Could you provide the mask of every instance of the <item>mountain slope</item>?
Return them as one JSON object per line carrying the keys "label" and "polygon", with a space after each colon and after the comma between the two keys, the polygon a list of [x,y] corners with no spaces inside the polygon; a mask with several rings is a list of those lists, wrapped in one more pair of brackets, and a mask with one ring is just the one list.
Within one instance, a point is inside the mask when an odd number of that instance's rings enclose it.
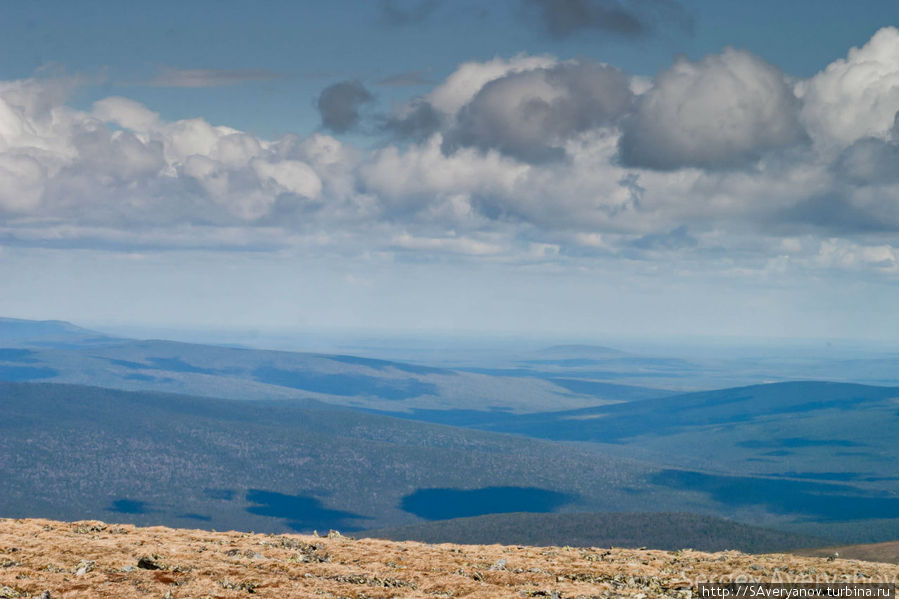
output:
{"label": "mountain slope", "polygon": [[101,333],[80,327],[66,321],[50,320],[40,321],[0,317],[0,347],[68,348],[75,347],[90,347],[113,343],[116,339]]}
{"label": "mountain slope", "polygon": [[0,380],[25,382],[36,381],[94,385],[128,390],[155,391],[237,399],[271,399],[310,398],[355,408],[408,412],[414,409],[484,409],[520,413],[573,408],[666,395],[664,391],[632,386],[532,377],[498,376],[353,356],[262,350],[153,340],[143,341],[105,337],[65,323],[7,320],[0,320]]}
{"label": "mountain slope", "polygon": [[862,560],[870,562],[881,562],[895,564],[899,564],[899,541],[867,544],[825,547],[798,550],[794,552],[798,555],[810,556],[829,557],[836,555],[843,559]]}
{"label": "mountain slope", "polygon": [[630,504],[646,510],[665,505],[664,489],[647,482],[655,468],[579,447],[390,418],[312,403],[221,400],[54,384],[0,383],[0,478],[6,483],[0,497],[0,514],[13,517],[100,518],[113,516],[133,522],[277,531],[335,527],[344,529],[382,527],[430,517],[415,500],[424,492],[433,495],[431,503],[461,509],[453,498],[462,492],[466,515],[495,511],[618,510]]}
{"label": "mountain slope", "polygon": [[562,441],[593,442],[622,454],[637,455],[676,467],[700,468],[721,472],[742,472],[816,481],[849,482],[873,489],[889,490],[897,487],[893,461],[899,459],[899,439],[893,434],[899,422],[899,388],[823,382],[796,382],[752,386],[617,403],[586,408],[530,414],[510,414],[481,411],[467,414],[467,421],[449,412],[414,410],[411,417],[434,422],[450,421],[475,428]]}
{"label": "mountain slope", "polygon": [[[0,515],[99,519],[113,513],[136,523],[180,524],[187,521],[203,527],[280,531],[332,527],[347,529],[377,528],[429,520],[507,512],[690,511],[847,542],[891,541],[899,523],[899,498],[888,487],[890,481],[842,480],[813,479],[811,472],[749,476],[661,465],[620,456],[640,454],[628,445],[572,445],[386,417],[313,402],[222,400],[52,384],[4,383],[0,385],[0,478],[9,483],[0,495]],[[669,459],[693,459],[706,441],[701,434],[684,447],[683,456],[671,455]],[[824,457],[828,443],[800,448]],[[617,458],[596,448],[617,449]],[[722,440],[722,456],[729,450]]]}
{"label": "mountain slope", "polygon": [[703,551],[718,551],[733,549],[754,553],[780,551],[804,547],[819,547],[823,540],[819,538],[797,535],[737,523],[715,517],[693,514],[663,513],[586,513],[542,514],[530,513],[498,514],[438,521],[363,532],[362,536],[404,541],[436,543],[528,545],[643,547],[654,549],[673,550],[688,547]]}
{"label": "mountain slope", "polygon": [[753,386],[632,401],[580,409],[530,414],[513,414],[482,411],[461,413],[415,410],[410,417],[538,438],[594,443],[605,452],[661,465],[662,470],[652,477],[652,482],[665,487],[685,501],[697,501],[696,507],[712,502],[715,512],[734,520],[780,526],[784,523],[765,520],[764,514],[791,519],[790,530],[816,536],[836,537],[859,542],[886,541],[899,537],[899,479],[894,468],[899,459],[899,389],[827,382],[795,382]]}
{"label": "mountain slope", "polygon": [[748,580],[769,580],[789,574],[792,581],[841,580],[843,576],[860,582],[896,579],[899,566],[783,555],[751,555],[734,552],[712,554],[693,551],[670,552],[620,549],[431,545],[331,536],[270,535],[110,525],[99,522],[61,522],[42,520],[0,520],[0,592],[6,597],[37,597],[47,591],[51,597],[136,599],[146,597],[237,597],[251,595],[262,598],[307,597],[424,597],[443,596],[495,598],[505,597],[632,597],[636,599],[688,596],[695,580],[731,580],[741,574]]}

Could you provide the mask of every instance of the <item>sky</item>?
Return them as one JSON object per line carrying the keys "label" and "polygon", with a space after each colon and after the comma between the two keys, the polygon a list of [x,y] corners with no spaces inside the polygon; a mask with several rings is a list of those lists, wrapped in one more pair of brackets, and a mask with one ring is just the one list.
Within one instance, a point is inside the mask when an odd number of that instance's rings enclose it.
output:
{"label": "sky", "polygon": [[377,333],[549,336],[601,342],[604,337],[746,336],[893,340],[899,333],[899,6],[895,1],[547,0],[337,0],[329,2],[62,2],[4,3],[0,41],[0,315],[124,327],[288,331],[365,331]]}

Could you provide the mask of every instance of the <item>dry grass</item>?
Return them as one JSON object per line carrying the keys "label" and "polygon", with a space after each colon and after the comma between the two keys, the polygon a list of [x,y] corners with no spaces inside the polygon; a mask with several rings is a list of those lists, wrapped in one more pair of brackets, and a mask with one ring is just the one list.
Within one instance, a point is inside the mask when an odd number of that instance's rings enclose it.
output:
{"label": "dry grass", "polygon": [[899,542],[890,542],[867,544],[839,546],[816,549],[811,549],[797,550],[796,553],[800,555],[817,556],[830,556],[837,552],[841,558],[850,559],[883,562],[895,564],[899,564]]}
{"label": "dry grass", "polygon": [[895,580],[899,566],[786,555],[757,556],[732,552],[713,554],[690,551],[671,552],[621,549],[438,545],[331,536],[270,535],[114,525],[97,522],[67,522],[0,519],[0,597],[39,597],[47,590],[52,598],[128,598],[347,597],[355,599],[397,597],[636,597],[686,597],[693,581],[712,578],[730,580],[738,576],[761,580]]}

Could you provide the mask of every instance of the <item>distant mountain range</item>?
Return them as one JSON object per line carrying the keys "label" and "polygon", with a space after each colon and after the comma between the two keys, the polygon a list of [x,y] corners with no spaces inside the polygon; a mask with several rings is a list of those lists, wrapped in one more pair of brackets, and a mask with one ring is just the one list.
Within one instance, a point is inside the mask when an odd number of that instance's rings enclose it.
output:
{"label": "distant mountain range", "polygon": [[50,347],[54,348],[71,347],[80,347],[103,344],[117,341],[115,338],[77,326],[69,322],[54,320],[38,321],[0,317],[0,343],[13,346],[24,345],[35,347]]}
{"label": "distant mountain range", "polygon": [[262,350],[150,340],[117,339],[57,321],[38,322],[4,319],[0,321],[0,380],[27,382],[53,382],[91,385],[130,390],[157,391],[239,399],[316,399],[330,404],[387,411],[421,409],[483,409],[516,412],[542,412],[549,406],[558,409],[592,406],[601,403],[661,396],[670,392],[627,385],[609,384],[598,385],[561,378],[549,380],[537,377],[498,376],[346,355],[334,355]]}
{"label": "distant mountain range", "polygon": [[[302,353],[114,338],[58,321],[0,320],[0,447],[0,479],[10,482],[0,494],[0,515],[126,519],[130,522],[278,531],[333,527],[361,530],[510,512],[569,514],[579,512],[689,512],[847,544],[899,539],[899,437],[899,388],[809,381],[769,384],[684,394],[599,379],[580,363],[566,366],[566,360],[585,360],[639,371],[676,369],[678,360],[640,357],[603,347],[561,346],[533,353],[516,373],[473,372],[357,356]],[[671,539],[673,526],[661,527],[641,544]],[[501,520],[485,520],[500,534]],[[431,524],[417,532],[446,529]]]}

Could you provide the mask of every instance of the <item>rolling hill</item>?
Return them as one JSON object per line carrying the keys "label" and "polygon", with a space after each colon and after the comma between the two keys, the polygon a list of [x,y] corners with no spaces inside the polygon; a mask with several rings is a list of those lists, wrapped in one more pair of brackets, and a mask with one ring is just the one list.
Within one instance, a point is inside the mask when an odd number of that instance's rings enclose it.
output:
{"label": "rolling hill", "polygon": [[549,378],[494,375],[354,356],[264,350],[152,340],[117,339],[58,321],[44,322],[2,319],[0,323],[0,380],[23,382],[46,382],[80,384],[138,391],[155,391],[234,399],[313,399],[332,404],[362,409],[408,412],[414,409],[481,409],[522,413],[575,408],[668,395],[667,391],[627,385],[573,381],[557,376]]}
{"label": "rolling hill", "polygon": [[[897,388],[818,382],[781,383],[676,395],[668,392],[573,376],[580,366],[547,365],[558,361],[641,359],[602,347],[563,346],[539,353],[543,376],[499,376],[354,356],[301,353],[110,338],[62,322],[0,321],[0,378],[54,383],[0,384],[0,474],[13,483],[0,499],[3,513],[75,518],[120,514],[135,522],[281,530],[331,524],[360,529],[505,512],[689,511],[849,543],[899,539],[899,480],[893,467],[899,457]],[[105,386],[69,386],[66,380]],[[189,392],[204,398],[171,394]]]}
{"label": "rolling hill", "polygon": [[[647,481],[658,469],[631,460],[610,457],[590,448],[390,418],[315,403],[222,400],[57,384],[0,383],[0,477],[5,483],[0,498],[0,514],[9,517],[112,518],[142,524],[164,524],[279,532],[320,528],[360,529],[409,523],[429,518],[474,515],[499,511],[580,511],[619,510],[634,504],[647,511],[665,504],[666,490]],[[430,512],[435,506],[443,506],[441,515]]]}
{"label": "rolling hill", "polygon": [[640,456],[672,466],[698,468],[723,472],[739,472],[817,481],[848,482],[872,488],[891,489],[898,480],[892,465],[899,456],[899,444],[893,432],[899,423],[899,388],[822,382],[796,382],[762,385],[646,399],[580,409],[527,414],[515,414],[480,411],[413,410],[410,415],[394,414],[433,422],[450,422],[475,428],[560,441],[600,443],[609,451]]}
{"label": "rolling hill", "polygon": [[532,414],[515,414],[480,411],[445,412],[433,410],[416,410],[406,417],[552,440],[595,444],[605,452],[662,466],[652,481],[682,495],[682,500],[712,501],[716,512],[739,521],[776,524],[761,518],[760,513],[788,517],[790,529],[808,535],[845,538],[858,542],[899,539],[899,479],[894,468],[899,458],[899,440],[894,433],[899,425],[899,388],[822,382],[794,382],[753,386],[632,401],[573,410]]}
{"label": "rolling hill", "polygon": [[98,346],[118,342],[116,338],[94,331],[80,327],[68,322],[56,320],[48,320],[40,321],[0,317],[0,345],[16,347],[57,348]]}

